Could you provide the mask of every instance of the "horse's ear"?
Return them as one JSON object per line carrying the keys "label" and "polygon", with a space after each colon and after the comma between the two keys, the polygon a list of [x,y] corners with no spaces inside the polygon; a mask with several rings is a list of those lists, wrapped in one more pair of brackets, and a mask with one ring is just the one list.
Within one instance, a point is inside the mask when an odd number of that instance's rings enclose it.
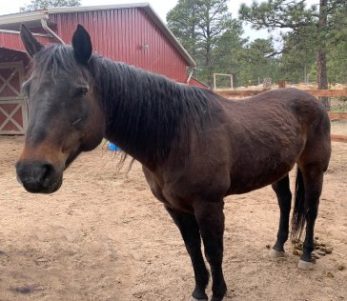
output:
{"label": "horse's ear", "polygon": [[79,24],[78,24],[77,28],[74,33],[73,36],[72,41],[72,45],[74,50],[74,54],[77,61],[82,64],[87,64],[92,54],[92,46],[91,39],[89,34],[84,27]]}
{"label": "horse's ear", "polygon": [[38,42],[28,28],[23,24],[22,24],[20,28],[20,36],[27,52],[32,58],[38,51],[40,51],[44,46],[40,43]]}

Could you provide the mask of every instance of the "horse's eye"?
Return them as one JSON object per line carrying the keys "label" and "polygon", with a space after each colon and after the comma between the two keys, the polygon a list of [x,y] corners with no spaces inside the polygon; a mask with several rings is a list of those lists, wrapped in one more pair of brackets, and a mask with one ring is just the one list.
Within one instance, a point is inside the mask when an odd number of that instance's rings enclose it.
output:
{"label": "horse's eye", "polygon": [[89,89],[89,87],[87,86],[79,86],[81,87],[77,87],[74,92],[74,97],[80,97],[84,96],[88,93]]}
{"label": "horse's eye", "polygon": [[78,118],[72,122],[73,127],[74,126],[77,126],[82,120],[82,118]]}

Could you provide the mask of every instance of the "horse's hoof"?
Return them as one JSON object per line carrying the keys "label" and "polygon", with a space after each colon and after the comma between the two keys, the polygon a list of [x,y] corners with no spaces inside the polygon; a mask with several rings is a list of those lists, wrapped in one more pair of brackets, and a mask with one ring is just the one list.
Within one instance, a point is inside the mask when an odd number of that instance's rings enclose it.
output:
{"label": "horse's hoof", "polygon": [[191,297],[190,301],[208,301],[208,299],[197,299],[193,297]]}
{"label": "horse's hoof", "polygon": [[305,261],[301,259],[300,259],[298,264],[298,268],[302,270],[312,270],[314,267],[314,263],[312,262]]}
{"label": "horse's hoof", "polygon": [[269,253],[269,256],[272,258],[281,258],[285,257],[285,252],[283,251],[278,251],[274,249],[271,249]]}

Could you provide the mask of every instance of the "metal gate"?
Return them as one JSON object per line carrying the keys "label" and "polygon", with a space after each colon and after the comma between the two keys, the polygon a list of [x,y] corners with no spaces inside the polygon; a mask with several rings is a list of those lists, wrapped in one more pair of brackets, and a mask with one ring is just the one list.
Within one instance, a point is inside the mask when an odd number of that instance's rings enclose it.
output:
{"label": "metal gate", "polygon": [[14,62],[12,63],[1,63],[0,66],[0,134],[24,134],[27,122],[27,113],[25,101],[21,93],[21,85],[23,77],[23,64],[20,62]]}

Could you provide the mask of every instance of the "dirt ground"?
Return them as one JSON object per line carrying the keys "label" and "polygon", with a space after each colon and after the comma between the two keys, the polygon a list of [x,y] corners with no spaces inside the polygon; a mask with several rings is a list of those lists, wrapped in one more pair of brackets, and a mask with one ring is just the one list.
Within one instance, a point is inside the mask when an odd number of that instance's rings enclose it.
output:
{"label": "dirt ground", "polygon": [[[161,205],[151,194],[145,182],[140,165],[136,162],[126,178],[126,165],[121,171],[117,171],[118,157],[102,148],[79,157],[66,173],[62,189],[53,195],[34,195],[26,193],[16,181],[14,165],[21,148],[22,138],[0,137],[0,301],[59,301],[131,301],[135,300],[156,301],[188,301],[194,283],[191,265],[178,231]],[[226,218],[224,270],[229,290],[226,300],[243,301],[305,301],[347,300],[347,144],[333,142],[333,153],[330,167],[326,176],[316,231],[317,240],[333,247],[332,254],[321,257],[312,271],[301,271],[297,269],[298,257],[292,254],[292,246],[287,244],[288,256],[281,260],[269,260],[267,246],[274,243],[277,229],[279,212],[273,192],[269,187],[248,194],[227,197],[225,210]]]}

